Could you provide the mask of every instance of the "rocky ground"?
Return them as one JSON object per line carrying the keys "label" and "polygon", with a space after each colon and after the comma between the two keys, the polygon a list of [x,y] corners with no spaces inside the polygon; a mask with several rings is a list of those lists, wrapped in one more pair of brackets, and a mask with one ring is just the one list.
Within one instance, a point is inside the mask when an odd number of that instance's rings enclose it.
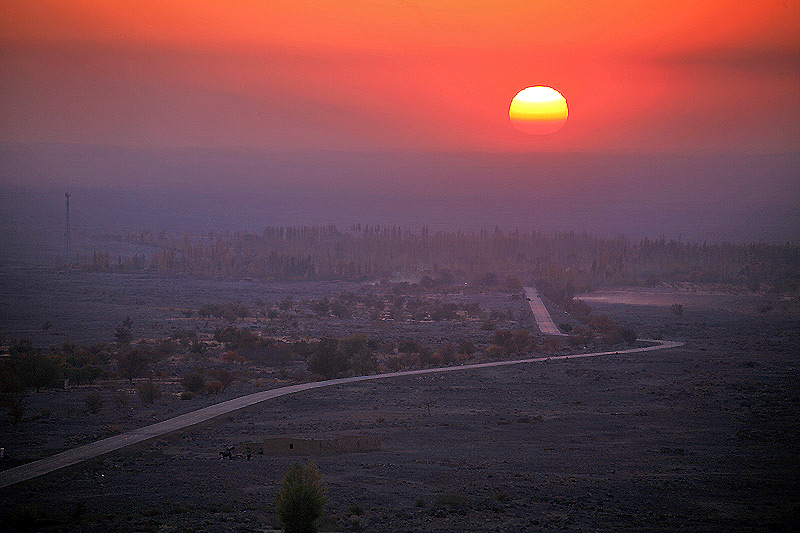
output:
{"label": "rocky ground", "polygon": [[[0,512],[4,529],[27,527],[47,531],[267,531],[278,526],[273,509],[278,482],[294,461],[316,463],[328,485],[329,499],[322,531],[794,531],[800,527],[800,375],[800,326],[794,309],[754,311],[750,298],[687,300],[680,318],[668,310],[682,292],[659,300],[623,299],[613,291],[595,293],[592,307],[645,334],[686,341],[683,348],[637,354],[551,362],[393,379],[320,389],[279,398],[206,424],[0,491]],[[49,417],[28,418],[17,428],[3,425],[4,439],[29,442],[31,456],[177,413],[223,398],[206,396],[188,402],[166,396],[149,408],[134,401],[123,411],[108,405],[96,416],[79,411],[66,415],[74,391],[52,391],[29,400],[30,415],[50,409]],[[381,438],[379,451],[308,457],[258,455],[220,460],[220,452],[233,444],[280,436],[323,438],[363,434]],[[249,393],[252,384],[232,385],[225,395]]]}

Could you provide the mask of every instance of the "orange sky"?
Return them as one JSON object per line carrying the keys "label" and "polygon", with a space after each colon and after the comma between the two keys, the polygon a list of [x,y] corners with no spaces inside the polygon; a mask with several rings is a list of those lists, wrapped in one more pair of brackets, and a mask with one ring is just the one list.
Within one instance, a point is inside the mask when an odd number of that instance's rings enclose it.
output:
{"label": "orange sky", "polygon": [[[271,150],[337,149],[356,150],[390,149],[499,151],[794,152],[800,148],[800,2],[763,0],[581,1],[557,0],[432,0],[310,0],[302,2],[246,0],[6,0],[0,9],[0,142],[55,142],[142,146],[196,146],[261,148]],[[550,85],[565,94],[571,115],[562,131],[546,137],[528,136],[512,128],[506,110],[515,93],[528,85]]]}

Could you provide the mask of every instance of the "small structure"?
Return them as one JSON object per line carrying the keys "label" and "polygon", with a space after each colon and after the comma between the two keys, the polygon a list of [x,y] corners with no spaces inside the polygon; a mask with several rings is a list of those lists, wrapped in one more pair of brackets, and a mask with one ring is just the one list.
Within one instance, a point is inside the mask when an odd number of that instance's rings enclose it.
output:
{"label": "small structure", "polygon": [[375,436],[363,435],[342,436],[331,439],[308,439],[288,437],[282,437],[270,438],[260,442],[242,443],[237,446],[237,453],[251,455],[279,455],[290,456],[294,455],[309,456],[329,455],[364,452],[379,450],[381,445],[381,439]]}

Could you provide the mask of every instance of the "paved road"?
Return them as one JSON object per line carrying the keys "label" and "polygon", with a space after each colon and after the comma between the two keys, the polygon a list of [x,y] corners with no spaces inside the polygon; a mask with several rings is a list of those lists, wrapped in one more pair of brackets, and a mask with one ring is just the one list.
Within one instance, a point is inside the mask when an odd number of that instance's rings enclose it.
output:
{"label": "paved road", "polygon": [[437,373],[450,372],[539,362],[645,352],[682,346],[682,342],[649,340],[654,344],[650,346],[613,351],[545,357],[464,365],[343,378],[289,386],[263,391],[216,404],[129,432],[84,445],[49,457],[0,472],[0,488],[28,480],[54,471],[146,440],[165,435],[266,400],[307,390],[364,381]]}
{"label": "paved road", "polygon": [[539,296],[537,289],[530,287],[524,287],[525,294],[528,300],[535,319],[539,328],[542,333],[550,335],[566,335],[557,328],[550,315]]}

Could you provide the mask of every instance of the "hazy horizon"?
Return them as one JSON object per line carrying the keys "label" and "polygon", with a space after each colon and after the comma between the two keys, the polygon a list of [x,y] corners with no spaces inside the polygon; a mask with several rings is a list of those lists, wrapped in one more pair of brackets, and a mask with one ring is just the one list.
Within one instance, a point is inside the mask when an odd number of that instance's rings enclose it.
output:
{"label": "hazy horizon", "polygon": [[664,238],[688,241],[793,243],[800,243],[800,197],[794,185],[800,166],[800,154],[739,154],[694,156],[654,154],[551,154],[365,153],[323,152],[296,154],[202,149],[156,150],[65,146],[2,147],[2,199],[0,213],[8,253],[36,249],[58,251],[64,238],[64,191],[71,193],[71,224],[75,239],[124,231],[136,233],[144,230],[194,233],[231,230],[259,233],[267,226],[322,225],[335,224],[345,231],[353,224],[399,225],[417,232],[424,224],[432,229],[476,231],[482,227],[552,232],[578,231],[602,237],[624,236],[632,240]]}

